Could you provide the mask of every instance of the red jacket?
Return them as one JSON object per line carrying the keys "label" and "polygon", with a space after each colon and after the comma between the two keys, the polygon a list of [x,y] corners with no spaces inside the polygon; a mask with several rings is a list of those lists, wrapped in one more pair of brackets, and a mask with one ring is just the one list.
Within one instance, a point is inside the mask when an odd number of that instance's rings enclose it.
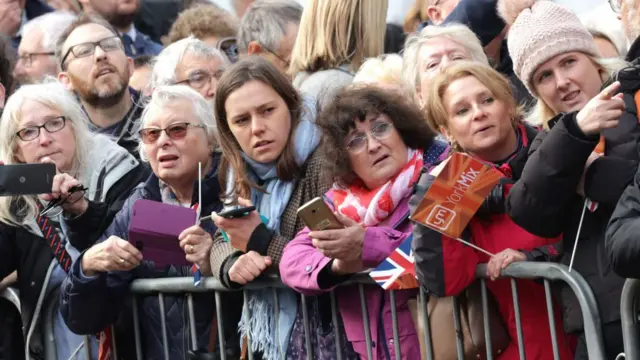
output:
{"label": "red jacket", "polygon": [[[429,293],[438,296],[453,296],[458,295],[475,280],[475,270],[478,264],[489,262],[489,256],[446,236],[422,226],[414,226],[414,253],[418,278]],[[507,214],[500,211],[481,217],[477,215],[471,220],[462,237],[466,240],[494,254],[509,248],[524,251],[531,251],[537,248],[558,243],[558,238],[543,238],[529,233],[515,224]],[[525,348],[527,359],[534,359],[544,360],[553,358],[544,287],[532,280],[517,280],[520,310]],[[495,281],[487,281],[488,289],[496,301],[512,341],[508,348],[497,359],[502,360],[519,359],[514,303],[512,297],[510,279],[499,279]],[[529,141],[532,137],[533,129],[523,127],[519,129],[522,141],[519,151],[507,162],[497,168],[507,177],[515,181],[526,160]],[[555,308],[556,328],[561,359],[568,360],[573,359],[572,350],[563,332],[560,312]],[[510,187],[507,185],[504,196],[505,198]]]}

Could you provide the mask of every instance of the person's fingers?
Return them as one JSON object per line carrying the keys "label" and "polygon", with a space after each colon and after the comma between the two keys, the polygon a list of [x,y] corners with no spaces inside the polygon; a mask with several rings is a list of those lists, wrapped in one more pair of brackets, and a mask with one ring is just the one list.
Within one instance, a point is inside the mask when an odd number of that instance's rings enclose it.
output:
{"label": "person's fingers", "polygon": [[59,195],[61,191],[60,191],[62,183],[64,182],[64,174],[58,174],[54,176],[52,183],[52,193],[58,195]]}
{"label": "person's fingers", "polygon": [[194,225],[182,231],[178,237],[179,240],[181,240],[187,236],[190,235],[200,236],[204,236],[205,235],[205,231],[198,225]]}
{"label": "person's fingers", "polygon": [[336,211],[334,214],[339,221],[344,225],[347,227],[356,226],[360,225],[352,219],[347,216],[345,216]]}
{"label": "person's fingers", "polygon": [[600,92],[595,98],[606,100],[610,99],[611,98],[616,94],[619,89],[621,85],[619,81],[615,81]]}
{"label": "person's fingers", "polygon": [[126,240],[118,239],[121,240],[116,243],[117,247],[128,253],[138,260],[137,261],[136,265],[138,265],[143,258],[142,254],[137,248],[127,241]]}
{"label": "person's fingers", "polygon": [[139,263],[138,259],[134,255],[120,247],[116,246],[111,254],[112,255],[112,259],[117,266],[122,266],[126,264],[133,266],[137,266]]}
{"label": "person's fingers", "polygon": [[235,282],[243,285],[247,283],[252,281],[253,279],[251,274],[245,270],[245,268],[236,263],[234,265],[230,271],[229,276],[230,274],[230,279]]}
{"label": "person's fingers", "polygon": [[43,163],[54,164],[52,165],[56,166],[56,173],[59,174],[60,174],[56,164],[50,157],[43,157],[40,162]]}
{"label": "person's fingers", "polygon": [[252,202],[248,199],[246,199],[242,197],[238,197],[237,199],[238,205],[243,206],[241,207],[246,207],[253,206]]}

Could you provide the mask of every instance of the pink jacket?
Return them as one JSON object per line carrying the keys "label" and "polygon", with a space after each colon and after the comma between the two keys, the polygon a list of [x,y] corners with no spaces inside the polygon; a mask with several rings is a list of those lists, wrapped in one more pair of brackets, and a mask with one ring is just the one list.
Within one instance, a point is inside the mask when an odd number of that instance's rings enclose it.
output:
{"label": "pink jacket", "polygon": [[[387,350],[391,359],[420,359],[419,343],[407,304],[408,299],[417,297],[417,289],[396,291],[396,303],[398,319],[399,337],[401,344],[401,357],[397,357],[395,353],[389,291],[388,293],[376,285],[365,285],[365,292],[370,328],[373,344],[373,360],[387,359]],[[305,295],[316,295],[323,292],[330,292],[334,288],[322,289],[317,285],[318,274],[331,260],[315,249],[308,235],[309,229],[305,228],[285,247],[280,264],[280,275],[283,282],[288,286]],[[365,268],[373,268],[379,264],[411,234],[413,225],[407,217],[409,212],[407,199],[400,203],[392,215],[378,226],[366,228],[362,256]],[[336,288],[338,303],[346,334],[354,349],[363,359],[367,359],[367,353],[358,285]],[[331,190],[327,194],[330,200],[334,197]],[[397,229],[392,228],[399,223]]]}

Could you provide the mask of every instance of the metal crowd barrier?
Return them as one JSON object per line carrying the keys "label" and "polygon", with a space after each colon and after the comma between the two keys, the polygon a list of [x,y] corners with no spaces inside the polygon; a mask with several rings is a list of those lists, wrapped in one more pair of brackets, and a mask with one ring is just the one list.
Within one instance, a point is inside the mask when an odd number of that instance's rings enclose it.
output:
{"label": "metal crowd barrier", "polygon": [[[560,359],[551,294],[551,281],[561,281],[567,284],[576,294],[584,320],[584,328],[589,359],[605,359],[602,337],[601,323],[594,296],[583,277],[576,272],[569,272],[567,266],[551,263],[537,263],[521,262],[513,264],[503,271],[503,276],[511,278],[512,294],[516,313],[517,335],[517,341],[521,359],[526,359],[519,308],[518,285],[514,279],[541,279],[544,283],[554,359]],[[221,283],[212,278],[205,279],[200,287],[194,287],[192,278],[167,278],[163,279],[142,279],[134,281],[130,289],[134,296],[133,308],[136,354],[138,359],[144,359],[141,344],[138,303],[134,297],[156,295],[158,299],[161,312],[162,335],[165,359],[169,359],[169,344],[167,344],[166,320],[164,312],[164,297],[168,294],[187,294],[187,304],[190,323],[191,347],[194,351],[198,348],[193,309],[193,293],[214,291],[216,300],[216,312],[218,327],[217,339],[221,349],[225,348],[221,311],[220,292],[231,291],[223,287]],[[355,276],[348,282],[340,286],[358,286],[363,317],[363,326],[368,359],[373,358],[372,336],[370,332],[365,293],[365,286],[377,286],[367,274]],[[390,291],[393,327],[393,351],[397,354],[396,359],[401,359],[399,333],[395,300],[395,292]],[[285,287],[276,277],[268,280],[254,282],[239,290],[244,292],[245,310],[247,302],[246,290]],[[303,314],[306,346],[308,359],[312,359],[309,316],[306,305],[307,297],[301,295],[301,307]],[[488,306],[486,282],[486,265],[482,265],[477,268],[476,276],[481,279],[483,312],[488,313]],[[425,325],[424,340],[428,360],[434,360],[428,320],[423,316],[422,320]],[[332,319],[335,331],[341,331],[338,320],[339,315],[335,295],[331,293]],[[489,318],[484,316],[484,323],[486,343],[491,345]],[[456,331],[460,335],[460,311],[455,309],[453,319]],[[464,359],[462,337],[457,338],[457,353],[460,360]],[[427,297],[421,289],[419,296],[419,306],[426,307]],[[336,359],[342,360],[342,350],[338,343]],[[493,359],[491,346],[487,346],[487,359]],[[225,352],[221,350],[221,359],[226,360]],[[249,360],[254,358],[250,350],[248,354]],[[113,343],[113,348],[117,354],[117,344]],[[274,290],[274,299],[277,305],[277,296]],[[251,338],[248,338],[249,349],[251,347]],[[280,350],[281,358],[285,355]]]}
{"label": "metal crowd barrier", "polygon": [[640,305],[640,280],[636,279],[627,279],[622,291],[620,313],[621,311],[621,318],[625,356],[626,359],[640,359],[640,319],[639,315]]}

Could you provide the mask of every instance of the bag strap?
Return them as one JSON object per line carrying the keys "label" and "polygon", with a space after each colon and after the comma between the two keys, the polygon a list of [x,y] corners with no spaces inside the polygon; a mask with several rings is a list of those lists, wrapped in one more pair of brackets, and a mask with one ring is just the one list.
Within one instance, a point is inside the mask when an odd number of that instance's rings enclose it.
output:
{"label": "bag strap", "polygon": [[[51,220],[45,216],[37,215],[36,221],[45,239],[47,244],[53,252],[54,256],[61,266],[65,273],[69,273],[70,266],[72,265],[72,261],[71,257],[67,252],[65,248],[66,242],[59,234],[58,229],[52,225]],[[36,200],[37,209],[39,214],[44,208],[40,202]]]}

